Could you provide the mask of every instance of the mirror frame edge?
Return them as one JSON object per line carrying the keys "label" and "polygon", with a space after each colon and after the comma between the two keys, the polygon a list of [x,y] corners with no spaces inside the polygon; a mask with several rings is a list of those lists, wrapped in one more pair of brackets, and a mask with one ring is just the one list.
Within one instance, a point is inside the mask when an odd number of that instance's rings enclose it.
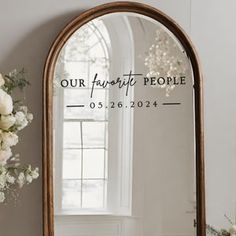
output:
{"label": "mirror frame edge", "polygon": [[53,43],[48,54],[44,68],[43,77],[43,138],[42,142],[43,148],[43,158],[42,162],[43,182],[42,186],[43,196],[43,236],[54,236],[54,223],[53,214],[54,210],[53,203],[53,154],[52,149],[53,145],[52,122],[52,85],[54,70],[57,58],[61,49],[72,34],[83,25],[93,19],[106,14],[118,12],[131,12],[144,15],[153,19],[164,25],[167,29],[171,31],[180,42],[184,48],[191,62],[193,73],[194,84],[195,118],[195,134],[196,156],[196,184],[197,206],[197,236],[206,236],[205,190],[205,177],[204,154],[204,139],[203,116],[203,104],[202,73],[197,53],[190,39],[181,27],[173,20],[163,12],[155,8],[145,4],[134,2],[129,2],[123,1],[121,2],[113,2],[104,4],[90,9],[82,13],[63,28]]}

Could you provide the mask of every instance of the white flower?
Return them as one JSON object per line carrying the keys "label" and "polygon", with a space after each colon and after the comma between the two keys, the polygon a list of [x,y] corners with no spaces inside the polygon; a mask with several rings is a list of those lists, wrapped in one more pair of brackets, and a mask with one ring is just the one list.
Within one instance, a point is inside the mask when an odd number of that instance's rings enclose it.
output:
{"label": "white flower", "polygon": [[4,202],[5,198],[5,194],[2,192],[0,192],[0,203]]}
{"label": "white flower", "polygon": [[0,74],[0,87],[4,85],[5,83],[5,81],[1,73]]}
{"label": "white flower", "polygon": [[3,172],[0,176],[0,189],[4,189],[6,186],[6,176]]}
{"label": "white flower", "polygon": [[13,102],[11,96],[1,89],[0,90],[0,114],[3,115],[7,115],[11,113],[12,113],[13,107]]}
{"label": "white flower", "polygon": [[31,113],[27,113],[27,120],[31,122],[33,119],[33,114]]}
{"label": "white flower", "polygon": [[31,175],[33,179],[37,179],[39,176],[39,172],[38,174],[39,169],[38,168],[34,168],[36,169],[32,171],[31,174]]}
{"label": "white flower", "polygon": [[29,174],[27,174],[26,177],[26,181],[27,183],[31,183],[33,181],[33,177]]}
{"label": "white flower", "polygon": [[25,183],[25,176],[23,172],[20,172],[19,176],[18,177],[17,182],[20,188],[22,188]]}
{"label": "white flower", "polygon": [[235,235],[236,233],[236,225],[232,225],[230,229],[229,228],[229,232],[231,235]]}
{"label": "white flower", "polygon": [[11,184],[14,184],[15,180],[15,178],[9,174],[7,174],[6,177],[6,181]]}
{"label": "white flower", "polygon": [[[33,114],[28,112],[27,106],[22,105],[18,106],[13,103],[13,98],[11,97],[11,93],[15,87],[9,87],[10,91],[6,90],[4,86],[6,82],[5,80],[6,78],[0,72],[0,203],[4,202],[6,197],[5,191],[11,192],[11,187],[15,187],[17,184],[21,188],[26,184],[30,184],[33,180],[39,178],[39,169],[37,168],[33,169],[30,165],[26,166],[21,166],[20,162],[17,155],[12,155],[11,147],[18,143],[18,137],[17,133],[29,124],[33,119]],[[18,72],[15,70],[8,74],[13,79],[18,76]],[[28,83],[23,83],[22,86],[23,87]],[[8,83],[11,83],[10,78]]]}
{"label": "white flower", "polygon": [[13,126],[16,120],[14,116],[13,115],[9,115],[5,116],[6,115],[1,115],[0,118],[0,129],[7,130],[12,126]]}
{"label": "white flower", "polygon": [[5,166],[1,165],[0,166],[0,173],[2,174],[6,174],[7,171]]}
{"label": "white flower", "polygon": [[0,150],[0,164],[5,164],[8,159],[12,156],[12,153],[10,148],[4,150]]}
{"label": "white flower", "polygon": [[21,130],[28,125],[28,121],[25,115],[22,111],[18,111],[15,115],[16,120],[15,125],[17,126],[18,130]]}
{"label": "white flower", "polygon": [[2,132],[1,137],[2,143],[2,147],[3,149],[7,149],[12,146],[16,145],[18,142],[18,137],[15,133],[9,132]]}
{"label": "white flower", "polygon": [[16,120],[16,124],[19,125],[23,122],[25,118],[25,114],[21,111],[17,111],[19,112],[16,112],[15,116]]}

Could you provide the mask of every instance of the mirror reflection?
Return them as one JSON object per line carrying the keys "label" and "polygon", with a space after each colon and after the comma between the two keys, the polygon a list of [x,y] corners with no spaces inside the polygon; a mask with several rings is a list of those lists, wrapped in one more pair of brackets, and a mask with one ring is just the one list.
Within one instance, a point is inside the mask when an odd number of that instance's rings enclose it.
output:
{"label": "mirror reflection", "polygon": [[54,75],[53,114],[54,164],[54,212],[56,236],[75,235],[92,235],[149,236],[195,235],[194,220],[196,216],[194,114],[193,82],[191,65],[185,51],[173,34],[162,25],[148,17],[132,13],[112,13],[92,20],[78,29],[65,44],[58,57]]}

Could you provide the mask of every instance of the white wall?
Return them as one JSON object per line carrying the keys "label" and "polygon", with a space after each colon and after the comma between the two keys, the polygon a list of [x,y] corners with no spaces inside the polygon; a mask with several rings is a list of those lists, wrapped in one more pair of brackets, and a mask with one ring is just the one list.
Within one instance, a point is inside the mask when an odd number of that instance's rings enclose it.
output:
{"label": "white wall", "polygon": [[219,227],[230,227],[223,215],[225,213],[233,218],[236,216],[236,190],[235,186],[236,176],[236,122],[236,107],[235,103],[236,97],[236,69],[235,64],[236,42],[236,30],[235,26],[236,18],[235,12],[236,6],[236,2],[232,0],[222,1],[224,0],[195,0],[192,5],[192,19],[191,34],[199,53],[201,59],[205,77],[204,79],[205,91],[205,133],[206,175],[207,185],[206,189],[207,201],[207,216],[208,222]]}
{"label": "white wall", "polygon": [[[235,0],[192,0],[192,5],[189,0],[144,0],[140,2],[149,4],[162,10],[178,22],[186,31],[190,33],[198,49],[204,69],[205,79],[205,102],[206,106],[205,117],[207,173],[207,193],[208,205],[207,210],[210,222],[220,225],[225,222],[222,216],[224,212],[231,214],[230,210],[236,208],[231,206],[236,198],[233,192],[236,174],[235,168],[236,136],[236,108],[235,103],[236,93],[234,73],[236,69],[234,62],[236,31],[234,24],[236,17],[234,11],[236,4]],[[0,71],[6,72],[15,67],[27,67],[32,85],[27,94],[28,103],[36,117],[31,127],[25,130],[17,149],[21,154],[22,162],[30,162],[41,167],[41,150],[42,95],[42,74],[44,62],[51,43],[57,34],[68,21],[84,10],[109,1],[101,0],[90,0],[84,1],[80,0],[37,0],[0,0]],[[27,236],[42,236],[41,200],[42,202],[41,179],[30,186],[22,190],[17,205],[13,200],[4,206],[0,206],[0,221],[1,235],[8,236],[22,235]]]}

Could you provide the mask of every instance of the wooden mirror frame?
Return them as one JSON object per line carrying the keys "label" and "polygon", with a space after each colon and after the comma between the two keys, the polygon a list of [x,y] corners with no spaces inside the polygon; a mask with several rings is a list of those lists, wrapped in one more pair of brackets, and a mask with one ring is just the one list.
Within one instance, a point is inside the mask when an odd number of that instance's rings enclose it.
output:
{"label": "wooden mirror frame", "polygon": [[44,69],[43,86],[43,236],[54,236],[54,218],[53,195],[53,141],[52,124],[53,116],[52,112],[53,106],[52,89],[55,65],[59,54],[62,48],[71,35],[83,25],[92,20],[105,14],[121,12],[129,12],[142,14],[155,20],[162,24],[173,33],[180,42],[185,50],[187,55],[190,59],[193,71],[194,84],[195,126],[196,163],[196,184],[197,206],[197,236],[206,236],[205,209],[205,189],[204,170],[203,119],[202,76],[196,51],[189,38],[184,32],[178,24],[162,12],[150,6],[144,4],[132,2],[114,2],[95,7],[81,14],[67,25],[56,38],[49,52]]}

